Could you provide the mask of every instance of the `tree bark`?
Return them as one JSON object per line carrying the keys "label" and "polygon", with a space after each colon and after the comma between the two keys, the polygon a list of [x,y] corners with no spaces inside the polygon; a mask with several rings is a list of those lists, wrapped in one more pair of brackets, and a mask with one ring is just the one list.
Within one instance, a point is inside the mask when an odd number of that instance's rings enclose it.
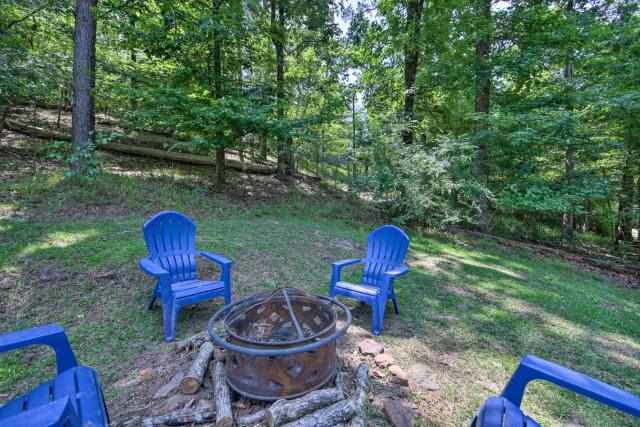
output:
{"label": "tree bark", "polygon": [[199,424],[211,422],[215,417],[215,411],[198,409],[187,408],[185,409],[178,410],[166,415],[148,417],[139,422],[134,425],[150,426],[174,426],[192,424]]}
{"label": "tree bark", "polygon": [[407,0],[407,10],[406,27],[405,31],[407,38],[405,42],[404,53],[404,117],[405,127],[403,131],[403,140],[404,144],[412,144],[414,135],[413,129],[415,96],[415,83],[418,65],[420,50],[420,36],[421,20],[424,3],[424,0]]}
{"label": "tree bark", "polygon": [[630,162],[632,161],[631,157],[631,153],[628,152],[622,169],[621,186],[618,196],[618,228],[615,242],[616,246],[620,241],[626,241],[628,242],[633,240],[632,233],[633,224],[632,224],[634,192],[634,182]]}
{"label": "tree bark", "polygon": [[263,409],[251,414],[243,416],[237,418],[237,424],[240,426],[252,426],[257,424],[264,425],[264,421],[266,416],[266,409]]}
{"label": "tree bark", "polygon": [[266,419],[268,427],[276,427],[288,422],[296,420],[303,416],[344,399],[343,390],[335,389],[325,389],[313,391],[302,397],[291,400],[277,400],[266,412]]}
{"label": "tree bark", "polygon": [[[221,0],[213,0],[212,9],[212,14],[214,18],[213,37],[213,53],[214,95],[216,99],[222,98],[222,74],[221,37],[220,30],[217,23],[219,19],[221,4]],[[220,184],[224,183],[226,178],[225,173],[225,148],[223,143],[224,135],[221,131],[216,134],[217,146],[215,151],[216,161],[216,183]]]}
{"label": "tree bark", "polygon": [[210,337],[207,331],[205,331],[187,338],[187,339],[175,342],[173,347],[174,351],[178,352],[198,349],[203,343],[211,341]]}
{"label": "tree bark", "polygon": [[490,97],[492,72],[490,62],[490,51],[491,43],[490,39],[491,23],[491,0],[476,0],[476,13],[479,24],[477,28],[478,39],[476,43],[475,62],[475,82],[476,86],[475,103],[476,120],[474,126],[474,131],[477,141],[475,172],[478,179],[483,188],[477,198],[478,213],[477,222],[477,228],[485,233],[488,229],[489,224],[488,213],[488,199],[485,191],[488,184],[488,150],[487,146],[488,116],[490,109]]}
{"label": "tree bark", "polygon": [[342,400],[332,405],[308,415],[295,421],[285,424],[285,427],[332,427],[338,424],[349,421],[355,414],[355,407],[353,402],[349,400]]}
{"label": "tree bark", "polygon": [[[285,15],[282,0],[270,0],[271,11],[271,35],[276,55],[276,89],[277,117],[281,124],[284,120],[284,101],[285,95],[284,91],[285,61],[285,54],[284,49],[286,37],[285,28]],[[288,172],[289,163],[285,143],[285,137],[280,131],[277,136],[277,177],[280,179],[285,179]]]}
{"label": "tree bark", "polygon": [[194,360],[189,370],[181,382],[180,387],[180,391],[184,394],[193,394],[197,392],[203,379],[209,363],[212,357],[215,348],[211,342],[205,342],[200,348],[198,355]]}
{"label": "tree bark", "polygon": [[369,389],[369,370],[367,362],[361,362],[358,367],[356,373],[356,390],[353,399],[355,407],[356,413],[356,418],[361,418],[363,414],[364,405]]}
{"label": "tree bark", "polygon": [[[567,183],[571,182],[574,171],[575,162],[572,144],[570,140],[565,150],[565,176]],[[563,238],[566,242],[572,240],[574,228],[574,217],[573,212],[565,211],[563,214]],[[574,72],[574,65],[569,58],[564,70],[564,78],[568,83],[573,78]],[[573,0],[568,0],[566,6],[566,10],[569,15],[574,11],[574,4]],[[568,105],[569,110],[573,109],[573,105]]]}
{"label": "tree bark", "polygon": [[[74,43],[73,79],[72,122],[72,150],[77,153],[88,143],[95,143],[95,105],[94,101],[96,50],[96,23],[95,10],[97,6],[97,0],[76,0]],[[76,160],[71,166],[73,170],[80,171],[84,166],[81,160]]]}
{"label": "tree bark", "polygon": [[355,179],[357,175],[356,146],[356,117],[355,104],[357,92],[356,92],[355,87],[352,98],[352,153],[353,157],[352,162],[352,177]]}
{"label": "tree bark", "polygon": [[214,396],[216,411],[216,427],[230,427],[233,423],[233,419],[231,403],[231,397],[229,388],[225,379],[224,368],[223,364],[221,360],[216,360],[212,373],[212,377],[214,388]]}

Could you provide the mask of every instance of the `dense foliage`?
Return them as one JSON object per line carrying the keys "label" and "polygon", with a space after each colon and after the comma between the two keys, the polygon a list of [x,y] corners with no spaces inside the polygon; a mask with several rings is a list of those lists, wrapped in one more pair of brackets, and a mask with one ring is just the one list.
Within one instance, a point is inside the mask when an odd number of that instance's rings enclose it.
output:
{"label": "dense foliage", "polygon": [[[630,241],[640,218],[640,11],[634,0],[566,0],[556,1],[422,0],[353,2],[273,0],[100,0],[94,14],[98,22],[95,102],[97,110],[113,116],[127,132],[146,130],[171,135],[178,141],[171,149],[186,149],[203,154],[233,150],[250,153],[253,160],[276,158],[280,178],[302,170],[344,183],[351,190],[373,200],[395,220],[432,225],[465,224],[536,240],[546,240],[546,230],[570,243],[578,232],[593,232],[620,241]],[[74,3],[66,0],[23,0],[0,4],[0,108],[4,118],[15,107],[32,101],[69,105],[72,87]]]}

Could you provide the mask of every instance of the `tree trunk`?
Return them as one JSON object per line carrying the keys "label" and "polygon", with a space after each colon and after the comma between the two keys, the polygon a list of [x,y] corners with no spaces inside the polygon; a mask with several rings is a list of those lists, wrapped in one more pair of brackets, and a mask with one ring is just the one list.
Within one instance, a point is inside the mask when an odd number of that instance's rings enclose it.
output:
{"label": "tree trunk", "polygon": [[[95,112],[94,97],[96,53],[96,23],[95,10],[97,6],[97,0],[76,0],[74,46],[73,77],[72,126],[72,150],[77,153],[88,143],[95,143]],[[79,158],[72,165],[73,170],[80,171],[84,166]]]}
{"label": "tree trunk", "polygon": [[[214,97],[219,100],[222,96],[222,70],[221,47],[221,35],[217,23],[213,28],[213,58],[214,90]],[[216,136],[217,147],[215,151],[216,161],[216,184],[222,184],[225,182],[225,148],[223,142],[224,136],[222,132],[218,132]],[[218,22],[220,13],[221,0],[213,0],[212,9],[212,14],[214,18],[214,23]]]}
{"label": "tree trunk", "polygon": [[261,160],[266,160],[267,158],[267,139],[265,135],[260,135],[259,138],[259,156]]}
{"label": "tree trunk", "polygon": [[475,62],[475,79],[476,83],[475,106],[476,120],[474,126],[474,130],[477,140],[475,171],[477,178],[483,187],[477,198],[478,211],[477,224],[479,230],[486,232],[489,224],[488,215],[488,199],[485,192],[488,184],[488,150],[487,146],[488,116],[490,109],[491,75],[490,55],[491,7],[491,0],[476,0],[476,13],[480,22],[478,26],[478,39],[476,43]]}
{"label": "tree trunk", "polygon": [[352,162],[352,178],[355,179],[357,175],[356,149],[356,119],[355,104],[357,91],[356,93],[355,88],[352,99],[352,153],[353,157]]}
{"label": "tree trunk", "polygon": [[[574,157],[573,148],[570,140],[565,150],[565,177],[568,185],[572,179],[572,176],[574,172],[575,161]],[[565,211],[563,214],[563,237],[565,241],[569,241],[573,239],[574,223],[574,217],[573,212]],[[569,58],[564,70],[564,79],[568,82],[573,78],[574,72],[574,65]],[[568,14],[572,13],[574,9],[574,5],[573,0],[568,0],[566,6],[566,10]],[[568,109],[572,109],[574,105],[567,105]]]}
{"label": "tree trunk", "polygon": [[[276,91],[277,113],[278,120],[282,123],[284,119],[284,76],[285,54],[284,50],[285,40],[285,18],[282,0],[270,0],[271,10],[271,24],[272,28],[271,33],[276,55]],[[277,177],[280,179],[286,179],[288,163],[285,145],[285,137],[279,132],[277,136]]]}
{"label": "tree trunk", "polygon": [[420,34],[421,20],[424,0],[408,0],[407,5],[407,10],[406,27],[405,31],[407,38],[405,42],[404,53],[404,119],[403,142],[406,144],[412,144],[414,134],[413,130],[415,93],[415,82],[418,66],[420,50],[420,42],[419,38]]}
{"label": "tree trunk", "polygon": [[628,153],[622,169],[621,186],[618,196],[618,226],[616,240],[616,245],[620,241],[633,241],[632,232],[633,225],[632,222],[633,213],[634,187],[633,176],[631,170],[631,154]]}

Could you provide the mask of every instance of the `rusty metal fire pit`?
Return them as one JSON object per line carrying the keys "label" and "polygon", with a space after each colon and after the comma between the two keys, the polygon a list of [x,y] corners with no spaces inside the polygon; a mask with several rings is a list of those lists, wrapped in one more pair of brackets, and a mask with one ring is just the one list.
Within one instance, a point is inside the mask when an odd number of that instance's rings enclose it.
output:
{"label": "rusty metal fire pit", "polygon": [[[276,289],[275,291],[260,293],[234,302],[215,313],[210,320],[208,330],[213,341],[227,350],[225,369],[227,382],[233,390],[249,398],[260,400],[273,400],[300,396],[321,387],[333,377],[337,368],[336,339],[346,332],[351,323],[351,314],[346,306],[334,299],[318,295],[310,295],[294,289]],[[338,329],[336,307],[342,311],[347,319]]]}

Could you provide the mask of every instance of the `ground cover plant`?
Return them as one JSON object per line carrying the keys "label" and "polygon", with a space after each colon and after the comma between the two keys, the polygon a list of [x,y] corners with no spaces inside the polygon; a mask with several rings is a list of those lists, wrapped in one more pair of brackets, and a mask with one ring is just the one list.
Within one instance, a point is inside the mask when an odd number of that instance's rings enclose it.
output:
{"label": "ground cover plant", "polygon": [[[211,168],[182,166],[137,158],[104,156],[103,172],[90,179],[65,176],[66,164],[48,158],[51,145],[6,133],[0,146],[0,333],[55,321],[64,325],[80,361],[98,370],[111,416],[146,410],[155,389],[146,383],[127,384],[141,369],[166,364],[169,347],[163,340],[160,309],[144,310],[153,285],[139,270],[136,263],[146,252],[140,226],[153,214],[164,209],[179,209],[198,223],[198,246],[221,253],[234,261],[232,284],[236,297],[278,286],[294,286],[309,292],[327,294],[332,261],[361,255],[366,245],[366,234],[384,220],[360,201],[303,176],[284,183],[273,178],[231,173],[225,187],[213,187]],[[588,272],[560,260],[544,258],[528,250],[503,246],[492,240],[464,234],[410,229],[411,244],[407,262],[412,271],[396,283],[401,312],[398,316],[388,308],[381,340],[403,368],[419,362],[428,366],[439,389],[421,394],[392,384],[388,377],[374,378],[373,394],[392,391],[413,402],[419,425],[450,426],[467,424],[485,397],[498,393],[522,356],[529,352],[573,368],[640,395],[639,290],[613,283],[596,272]],[[635,420],[550,386],[535,383],[527,392],[523,408],[542,424],[599,426],[638,425]],[[0,356],[0,403],[30,388],[52,373],[52,354],[31,349]],[[219,299],[185,309],[179,317],[177,335],[182,338],[204,329],[209,316],[222,305]],[[369,335],[370,312],[367,307],[347,300],[356,320],[347,338],[352,341]],[[367,421],[374,425],[386,425],[386,418],[373,400],[367,407]],[[357,270],[348,273],[355,280]]]}

